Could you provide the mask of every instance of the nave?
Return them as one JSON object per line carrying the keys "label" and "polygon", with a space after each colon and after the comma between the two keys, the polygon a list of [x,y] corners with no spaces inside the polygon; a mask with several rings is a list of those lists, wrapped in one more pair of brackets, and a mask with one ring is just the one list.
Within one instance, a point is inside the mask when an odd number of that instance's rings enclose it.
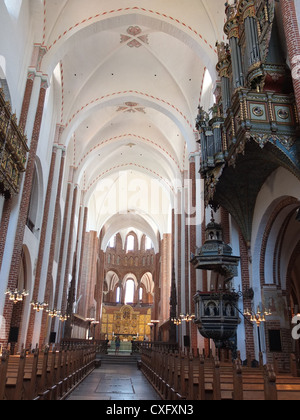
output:
{"label": "nave", "polygon": [[87,400],[96,401],[153,401],[160,400],[160,398],[143,374],[137,367],[137,363],[122,363],[115,364],[111,362],[108,362],[99,368],[94,370],[76,389],[67,399],[67,401],[83,401]]}
{"label": "nave", "polygon": [[[121,339],[124,349],[142,347],[143,343],[154,343],[164,349],[176,348],[178,354],[153,351],[141,354],[142,370],[162,398],[199,398],[205,387],[207,399],[222,399],[221,387],[230,386],[225,398],[240,399],[233,386],[249,374],[239,368],[246,360],[259,368],[253,374],[259,381],[250,393],[269,400],[283,395],[275,386],[284,374],[296,386],[300,376],[300,55],[300,0],[229,0],[148,0],[0,0],[0,400],[21,399],[63,400],[87,375],[95,387],[91,395],[113,398],[114,392],[101,393],[101,381],[112,391],[116,379],[113,374],[94,370],[94,350],[74,349],[63,343],[98,343],[112,350]],[[218,380],[218,367],[223,350],[234,355],[224,368],[229,370],[230,385]],[[124,373],[124,383],[141,399],[140,384]],[[273,387],[270,395],[265,383],[267,373]],[[201,374],[203,356],[205,372]]]}

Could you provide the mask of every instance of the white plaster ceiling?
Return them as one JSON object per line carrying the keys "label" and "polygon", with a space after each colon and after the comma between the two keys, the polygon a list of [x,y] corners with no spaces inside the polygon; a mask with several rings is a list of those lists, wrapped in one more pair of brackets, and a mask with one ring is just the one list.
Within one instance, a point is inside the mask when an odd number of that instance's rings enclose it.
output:
{"label": "white plaster ceiling", "polygon": [[[89,206],[89,227],[99,231],[103,226],[113,235],[120,229],[135,227],[148,233],[154,243],[158,233],[163,234],[169,232],[171,227],[171,212],[178,185],[181,181],[183,172],[188,169],[188,154],[197,151],[194,128],[199,103],[208,108],[212,103],[212,86],[216,79],[215,67],[217,60],[215,43],[223,39],[224,9],[224,0],[74,0],[32,0],[32,13],[43,12],[44,24],[37,29],[37,41],[48,47],[40,68],[45,73],[51,75],[53,71],[56,88],[55,105],[57,109],[58,123],[65,127],[61,141],[67,146],[68,162],[76,168],[75,180],[86,193],[85,205]],[[163,205],[168,214],[159,213],[156,206],[151,205],[155,199],[152,189],[153,180],[161,184],[160,192]],[[206,70],[210,73],[212,84],[203,83]],[[116,207],[116,191],[122,191]],[[135,193],[136,200],[128,199]],[[142,199],[149,195],[152,200]]]}

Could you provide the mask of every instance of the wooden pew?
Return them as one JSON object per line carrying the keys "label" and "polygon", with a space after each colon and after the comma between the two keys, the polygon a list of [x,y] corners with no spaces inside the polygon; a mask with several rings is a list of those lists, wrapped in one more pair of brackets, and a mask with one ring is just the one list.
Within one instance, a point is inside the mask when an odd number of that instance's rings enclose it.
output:
{"label": "wooden pew", "polygon": [[37,346],[33,353],[28,355],[23,347],[20,356],[10,356],[8,351],[3,351],[0,363],[0,400],[55,400],[65,398],[72,389],[77,386],[80,381],[94,369],[95,361],[95,350],[91,348],[67,350],[62,350],[58,351],[54,348],[50,353],[47,347],[44,352],[40,353]]}
{"label": "wooden pew", "polygon": [[[243,367],[240,358],[233,364],[229,362],[221,362],[217,359],[206,359],[202,356],[195,358],[191,355],[188,356],[182,353],[173,355],[155,351],[154,358],[142,356],[143,364],[142,370],[148,372],[148,378],[164,399],[182,400],[186,399],[193,400],[228,400],[232,399],[237,400],[276,400],[280,393],[285,399],[285,392],[288,392],[288,386],[296,392],[298,391],[300,383],[297,381],[291,384],[291,378],[285,379],[282,377],[276,388],[276,376],[273,368],[270,364],[264,368],[260,367],[256,368],[251,368],[250,357],[248,366]],[[155,379],[152,382],[151,377]]]}
{"label": "wooden pew", "polygon": [[5,399],[5,391],[6,383],[7,371],[8,367],[9,353],[5,350],[4,350],[1,357],[0,366],[0,401]]}
{"label": "wooden pew", "polygon": [[25,369],[26,357],[26,352],[24,348],[22,348],[20,356],[10,356],[9,358],[7,371],[5,395],[7,400],[22,400],[24,397],[23,393],[24,393],[23,385]]}
{"label": "wooden pew", "polygon": [[276,379],[276,383],[277,395],[278,400],[287,400],[300,401],[300,378],[285,374],[279,374]]}

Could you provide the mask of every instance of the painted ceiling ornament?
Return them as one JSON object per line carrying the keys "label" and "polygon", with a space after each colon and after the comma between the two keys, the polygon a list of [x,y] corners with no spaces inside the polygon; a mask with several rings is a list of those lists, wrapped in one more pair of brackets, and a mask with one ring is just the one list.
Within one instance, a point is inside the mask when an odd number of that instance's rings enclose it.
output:
{"label": "painted ceiling ornament", "polygon": [[131,48],[139,48],[141,47],[143,43],[148,45],[148,35],[142,35],[142,30],[140,27],[136,26],[130,26],[127,30],[127,35],[121,34],[121,44],[126,43]]}
{"label": "painted ceiling ornament", "polygon": [[140,106],[138,103],[132,102],[125,102],[124,105],[119,106],[117,110],[117,112],[123,112],[134,113],[138,112],[146,114],[145,109],[145,108]]}

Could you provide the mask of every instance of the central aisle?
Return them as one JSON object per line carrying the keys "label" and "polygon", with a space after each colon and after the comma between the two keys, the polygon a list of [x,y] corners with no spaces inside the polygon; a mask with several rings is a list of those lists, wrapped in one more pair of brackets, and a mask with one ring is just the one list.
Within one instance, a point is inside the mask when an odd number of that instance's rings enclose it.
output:
{"label": "central aisle", "polygon": [[70,396],[67,400],[73,401],[78,400],[97,400],[108,401],[112,400],[117,401],[125,400],[142,401],[151,400],[155,401],[160,400],[160,398],[144,376],[141,371],[137,369],[136,365],[119,365],[105,364],[100,368],[93,371],[78,387]]}

